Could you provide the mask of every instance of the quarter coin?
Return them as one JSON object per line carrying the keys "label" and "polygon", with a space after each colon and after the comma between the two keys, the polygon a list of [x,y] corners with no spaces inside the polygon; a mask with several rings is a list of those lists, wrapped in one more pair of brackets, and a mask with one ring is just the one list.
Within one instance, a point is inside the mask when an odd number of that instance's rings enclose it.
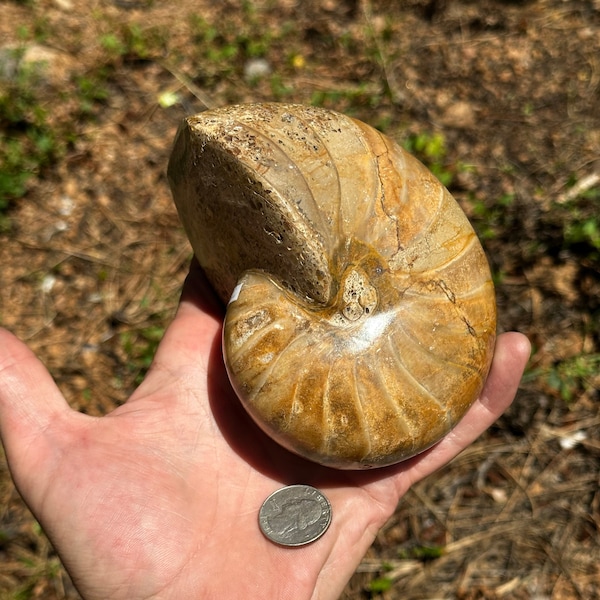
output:
{"label": "quarter coin", "polygon": [[306,485],[291,485],[280,489],[271,494],[264,502],[259,512],[259,525],[264,535],[273,542],[284,546],[293,547],[301,546],[313,542],[322,536],[328,528],[331,522],[331,505],[328,499],[316,488]]}

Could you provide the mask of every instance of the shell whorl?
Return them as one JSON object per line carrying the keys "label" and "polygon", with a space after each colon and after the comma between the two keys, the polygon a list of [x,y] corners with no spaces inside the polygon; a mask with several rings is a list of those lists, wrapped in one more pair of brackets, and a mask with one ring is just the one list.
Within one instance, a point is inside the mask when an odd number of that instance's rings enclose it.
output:
{"label": "shell whorl", "polygon": [[169,178],[180,217],[195,253],[217,293],[228,305],[223,334],[224,358],[234,388],[252,418],[281,445],[316,462],[338,468],[364,468],[389,465],[411,457],[433,445],[457,423],[480,392],[490,367],[495,338],[495,302],[489,267],[477,237],[457,202],[424,166],[387,137],[363,123],[331,111],[298,105],[263,104],[226,107],[187,118],[179,130],[169,164]]}

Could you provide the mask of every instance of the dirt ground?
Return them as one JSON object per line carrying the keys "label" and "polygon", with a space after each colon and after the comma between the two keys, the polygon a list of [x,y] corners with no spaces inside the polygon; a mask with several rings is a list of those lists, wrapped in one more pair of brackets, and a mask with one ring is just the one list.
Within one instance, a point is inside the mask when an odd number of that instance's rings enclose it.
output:
{"label": "dirt ground", "polygon": [[[23,113],[10,121],[5,102],[0,117],[3,142],[33,130],[24,146],[41,159],[24,167],[33,171],[22,194],[9,194],[0,211],[0,323],[24,339],[45,362],[72,406],[89,414],[104,414],[126,399],[149,365],[157,342],[173,314],[191,253],[171,201],[165,170],[175,131],[183,115],[226,104],[274,100],[317,104],[351,114],[379,128],[416,153],[444,181],[472,221],[488,254],[497,287],[499,331],[522,330],[535,348],[516,401],[498,423],[451,464],[412,489],[377,538],[344,592],[344,599],[600,599],[600,1],[596,0],[411,0],[395,2],[361,0],[212,2],[205,0],[165,3],[149,0],[0,2],[0,91]],[[78,598],[56,555],[14,489],[3,458],[0,462],[0,598]],[[41,63],[29,80],[18,79],[21,66]]]}

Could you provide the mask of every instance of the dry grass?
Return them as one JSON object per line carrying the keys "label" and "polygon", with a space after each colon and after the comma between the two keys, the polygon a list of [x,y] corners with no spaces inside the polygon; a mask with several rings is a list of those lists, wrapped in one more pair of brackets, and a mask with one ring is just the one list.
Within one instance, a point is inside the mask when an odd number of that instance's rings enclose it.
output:
{"label": "dry grass", "polygon": [[[180,2],[176,12],[161,3],[96,1],[80,6],[67,0],[0,3],[0,38],[6,44],[41,45],[56,53],[36,94],[51,127],[66,139],[57,159],[29,181],[28,194],[2,213],[11,223],[0,236],[0,323],[24,338],[48,366],[73,408],[101,415],[125,400],[141,376],[161,332],[173,314],[191,253],[172,204],[164,173],[172,139],[181,116],[209,105],[261,100],[312,101],[350,113],[379,126],[402,141],[441,133],[446,150],[421,157],[450,176],[453,191],[481,233],[497,279],[501,330],[520,329],[532,339],[536,351],[514,406],[486,435],[443,470],[413,488],[382,531],[347,588],[343,598],[421,599],[540,598],[593,600],[600,597],[600,379],[592,357],[600,355],[600,266],[590,240],[565,237],[565,224],[600,214],[598,184],[572,189],[600,174],[600,6],[594,1],[479,2],[305,2],[301,10],[292,2],[252,2],[250,13],[234,3]],[[0,459],[0,598],[77,598],[52,548],[16,494],[4,461]],[[244,78],[244,65],[256,54],[268,60],[272,74],[255,82]],[[175,105],[160,106],[169,92],[178,94]]]}

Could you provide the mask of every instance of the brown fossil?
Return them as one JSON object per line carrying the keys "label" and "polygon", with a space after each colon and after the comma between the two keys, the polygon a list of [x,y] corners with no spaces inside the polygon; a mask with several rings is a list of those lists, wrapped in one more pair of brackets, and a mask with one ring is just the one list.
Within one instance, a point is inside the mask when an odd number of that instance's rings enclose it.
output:
{"label": "brown fossil", "polygon": [[234,106],[209,111],[185,119],[177,135],[169,166],[169,178],[178,211],[195,254],[217,292],[227,306],[223,338],[224,358],[233,387],[252,418],[281,445],[313,461],[336,468],[355,469],[383,466],[404,460],[432,446],[457,423],[480,393],[491,363],[495,339],[496,310],[493,285],[484,252],[468,220],[452,196],[425,167],[386,136],[356,120],[328,110],[297,105],[259,104]]}

